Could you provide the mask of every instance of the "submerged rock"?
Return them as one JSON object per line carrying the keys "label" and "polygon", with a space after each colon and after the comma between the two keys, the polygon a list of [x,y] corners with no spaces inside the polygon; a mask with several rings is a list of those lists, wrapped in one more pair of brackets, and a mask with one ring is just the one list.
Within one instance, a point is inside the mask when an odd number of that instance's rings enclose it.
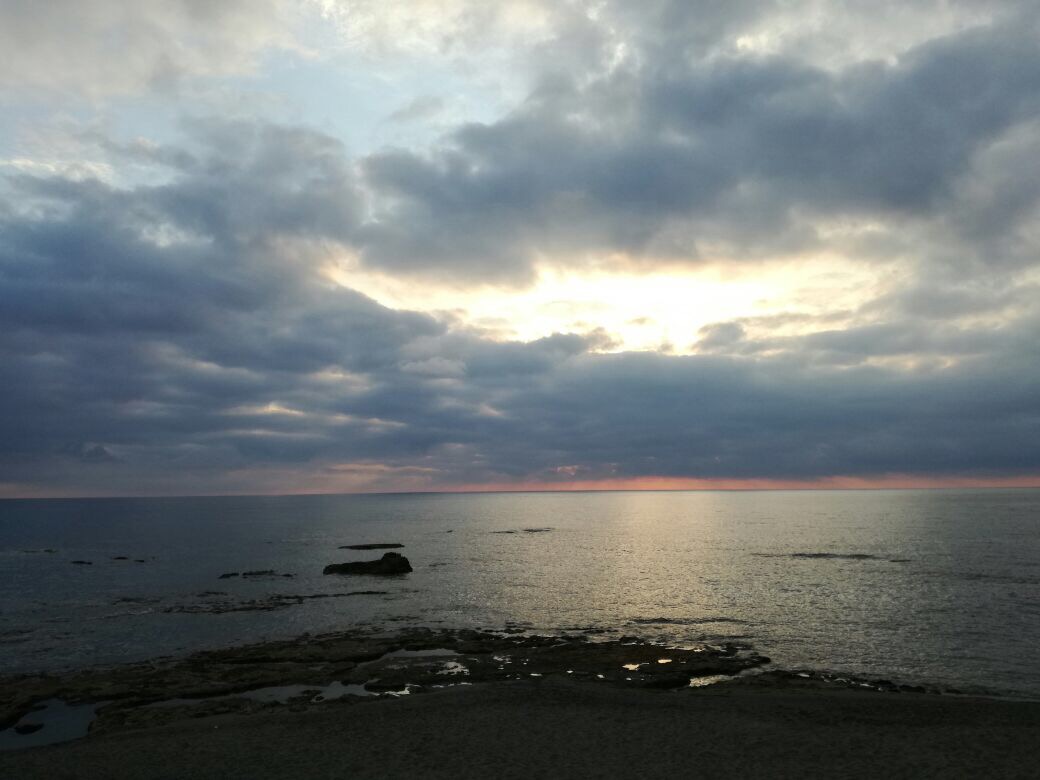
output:
{"label": "submerged rock", "polygon": [[329,565],[324,568],[323,574],[358,574],[381,575],[393,575],[411,572],[413,570],[407,558],[397,553],[384,553],[382,559],[371,561],[349,562]]}
{"label": "submerged rock", "polygon": [[263,598],[238,601],[225,598],[214,598],[226,596],[224,592],[208,591],[196,595],[204,601],[192,603],[172,605],[164,608],[160,611],[169,614],[185,613],[192,614],[223,614],[233,612],[262,611],[274,611],[298,605],[310,600],[339,598],[355,596],[380,595],[387,595],[386,591],[365,590],[338,593],[300,594],[272,594]]}
{"label": "submerged rock", "polygon": [[253,571],[235,572],[227,572],[219,575],[218,579],[225,579],[241,577],[271,577],[294,578],[296,574],[288,573],[279,574],[276,570],[251,570]]}
{"label": "submerged rock", "polygon": [[342,545],[338,549],[365,550],[388,549],[404,548],[404,545],[400,543],[368,543],[364,544]]}

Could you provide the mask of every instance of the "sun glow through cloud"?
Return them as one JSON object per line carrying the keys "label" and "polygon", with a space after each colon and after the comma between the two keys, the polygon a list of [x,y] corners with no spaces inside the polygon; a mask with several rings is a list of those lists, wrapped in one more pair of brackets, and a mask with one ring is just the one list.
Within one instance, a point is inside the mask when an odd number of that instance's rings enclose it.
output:
{"label": "sun glow through cloud", "polygon": [[[683,355],[696,352],[700,329],[715,322],[796,314],[810,318],[851,312],[868,300],[881,282],[878,270],[840,258],[819,257],[800,260],[796,274],[792,263],[754,264],[744,268],[716,264],[700,270],[673,269],[651,274],[626,270],[569,272],[550,265],[539,268],[535,282],[526,288],[463,288],[400,279],[339,264],[329,266],[325,272],[340,285],[363,292],[387,307],[450,314],[459,324],[485,331],[490,337],[529,342],[556,333],[604,331],[609,340],[600,350],[607,352],[654,350]],[[796,325],[777,331],[789,335],[799,332]]]}

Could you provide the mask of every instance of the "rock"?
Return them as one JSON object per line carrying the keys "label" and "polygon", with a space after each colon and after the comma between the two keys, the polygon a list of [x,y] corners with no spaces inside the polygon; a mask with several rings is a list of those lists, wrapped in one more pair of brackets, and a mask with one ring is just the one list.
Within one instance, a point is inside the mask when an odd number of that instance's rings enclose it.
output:
{"label": "rock", "polygon": [[222,592],[208,591],[196,595],[207,600],[200,602],[174,605],[163,608],[162,612],[168,614],[222,614],[234,612],[261,611],[271,611],[283,609],[301,604],[308,600],[337,598],[372,595],[387,595],[387,591],[369,591],[365,590],[340,593],[303,595],[289,594],[272,594],[264,598],[236,601],[225,598],[214,598],[228,595]]}
{"label": "rock", "polygon": [[343,545],[338,548],[340,549],[365,550],[388,549],[403,548],[405,545],[398,543],[370,543],[366,544]]}
{"label": "rock", "polygon": [[118,561],[122,561],[129,560],[127,556],[116,556],[111,558],[111,560]]}
{"label": "rock", "polygon": [[218,579],[226,579],[236,577],[269,577],[280,576],[284,578],[292,578],[296,575],[289,573],[279,574],[274,570],[254,570],[242,572],[228,572],[220,575]]}
{"label": "rock", "polygon": [[77,565],[92,565],[92,561],[80,560],[74,560],[70,563]]}
{"label": "rock", "polygon": [[413,571],[407,558],[397,553],[390,552],[384,554],[381,559],[372,561],[351,562],[327,565],[324,569],[322,574],[358,574],[381,575],[392,575],[401,574]]}
{"label": "rock", "polygon": [[26,735],[34,733],[42,729],[44,724],[34,723],[24,723],[14,727],[15,732],[20,735]]}

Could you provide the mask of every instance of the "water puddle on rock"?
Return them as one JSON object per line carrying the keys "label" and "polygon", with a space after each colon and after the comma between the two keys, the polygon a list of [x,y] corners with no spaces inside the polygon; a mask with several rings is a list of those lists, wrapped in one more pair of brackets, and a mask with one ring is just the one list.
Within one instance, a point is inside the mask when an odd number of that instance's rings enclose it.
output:
{"label": "water puddle on rock", "polygon": [[708,676],[696,677],[691,679],[688,687],[697,688],[705,687],[734,679],[733,676],[725,675],[706,675]]}
{"label": "water puddle on rock", "polygon": [[0,750],[9,750],[46,745],[78,739],[86,736],[100,703],[92,703],[77,705],[71,705],[59,699],[50,699],[36,705],[35,709],[22,717],[14,726],[0,731]]}

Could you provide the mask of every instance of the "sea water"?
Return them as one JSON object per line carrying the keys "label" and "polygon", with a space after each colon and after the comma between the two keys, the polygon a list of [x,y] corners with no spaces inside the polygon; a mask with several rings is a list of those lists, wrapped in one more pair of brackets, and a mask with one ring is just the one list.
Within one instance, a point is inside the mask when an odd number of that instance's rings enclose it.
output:
{"label": "sea water", "polygon": [[[1040,490],[937,490],[909,491],[613,492],[38,500],[0,500],[0,674],[108,664],[357,626],[503,627],[508,622],[539,632],[593,628],[675,643],[745,643],[772,657],[774,665],[1004,694],[1040,696],[1040,510]],[[322,575],[327,563],[378,558],[383,552],[343,550],[341,544],[400,543],[415,571],[390,578]],[[242,571],[274,571],[243,578]]]}

